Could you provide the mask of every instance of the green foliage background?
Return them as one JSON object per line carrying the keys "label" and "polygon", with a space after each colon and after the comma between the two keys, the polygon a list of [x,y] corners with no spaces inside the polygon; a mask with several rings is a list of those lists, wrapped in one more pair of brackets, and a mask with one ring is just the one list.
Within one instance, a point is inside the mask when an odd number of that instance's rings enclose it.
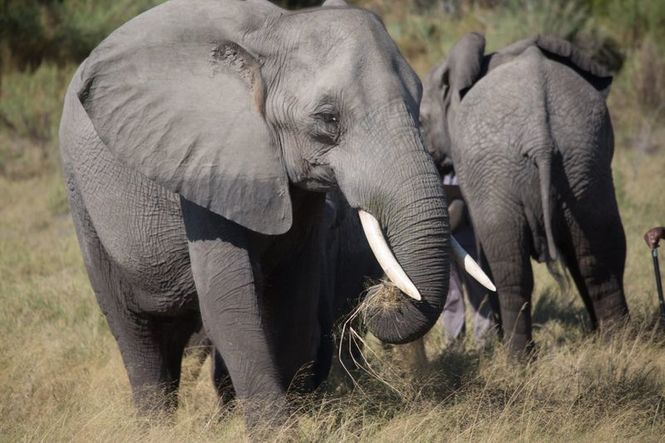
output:
{"label": "green foliage background", "polygon": [[[622,101],[622,107],[641,112],[642,116],[626,113],[639,126],[650,125],[653,118],[660,119],[665,92],[665,2],[657,0],[422,0],[407,1],[386,0],[353,0],[352,3],[372,9],[383,17],[390,32],[418,72],[422,74],[444,56],[455,40],[468,31],[481,31],[488,35],[488,50],[496,49],[517,39],[538,33],[554,33],[573,41],[611,69],[620,73],[613,92],[613,100]],[[0,145],[0,172],[26,177],[51,166],[62,94],[74,69],[101,40],[125,21],[164,0],[0,0],[0,135],[0,139],[20,137],[35,142],[39,153],[13,147],[7,142]],[[292,8],[316,6],[317,0],[281,0],[280,5]],[[43,162],[35,168],[35,161]]]}

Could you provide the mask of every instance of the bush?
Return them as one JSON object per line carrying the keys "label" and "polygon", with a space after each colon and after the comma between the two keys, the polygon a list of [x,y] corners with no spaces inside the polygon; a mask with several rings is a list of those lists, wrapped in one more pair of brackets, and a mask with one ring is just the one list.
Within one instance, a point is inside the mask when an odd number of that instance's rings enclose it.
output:
{"label": "bush", "polygon": [[60,68],[56,65],[51,63],[43,63],[34,72],[26,73],[19,71],[12,71],[4,76],[0,104],[0,121],[19,135],[40,143],[44,143],[54,139],[57,134],[57,127],[61,110],[64,91],[74,71],[74,67]]}
{"label": "bush", "polygon": [[15,178],[23,178],[32,176],[50,169],[54,164],[53,160],[64,93],[74,71],[74,64],[61,67],[51,63],[44,63],[33,72],[11,71],[4,76],[3,88],[0,95],[0,131],[5,130],[0,145],[0,172]]}
{"label": "bush", "polygon": [[635,73],[634,82],[637,98],[640,105],[648,112],[660,112],[665,105],[665,58],[655,43],[651,38],[646,38],[641,44],[635,55],[635,59],[639,66]]}
{"label": "bush", "polygon": [[654,41],[660,41],[661,48],[665,39],[665,2],[658,0],[592,0],[592,8],[595,16],[607,23],[607,27],[628,47],[634,48],[638,47],[643,39],[650,35]]}
{"label": "bush", "polygon": [[164,0],[44,0],[0,0],[0,54],[4,70],[12,66],[21,70],[34,69],[43,61],[52,61],[61,64],[69,62],[79,62],[106,36],[116,28],[134,16]]}

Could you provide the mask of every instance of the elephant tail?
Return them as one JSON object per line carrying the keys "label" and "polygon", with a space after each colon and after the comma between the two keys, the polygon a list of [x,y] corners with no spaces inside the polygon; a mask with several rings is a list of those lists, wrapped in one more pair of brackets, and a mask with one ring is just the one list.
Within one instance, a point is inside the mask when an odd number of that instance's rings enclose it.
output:
{"label": "elephant tail", "polygon": [[557,260],[557,251],[554,239],[552,224],[553,215],[552,210],[551,180],[552,170],[552,166],[551,155],[546,155],[536,156],[535,160],[539,176],[540,188],[543,216],[549,256],[552,261]]}

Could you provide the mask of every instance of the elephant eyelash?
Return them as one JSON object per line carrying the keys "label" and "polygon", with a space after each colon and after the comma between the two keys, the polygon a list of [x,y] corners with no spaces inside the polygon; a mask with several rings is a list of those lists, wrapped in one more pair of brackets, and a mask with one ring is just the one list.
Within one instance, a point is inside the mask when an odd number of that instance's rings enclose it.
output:
{"label": "elephant eyelash", "polygon": [[338,117],[336,113],[323,112],[318,114],[317,113],[317,117],[325,123],[327,124],[331,124],[338,125],[339,121]]}
{"label": "elephant eyelash", "polygon": [[314,138],[323,143],[328,144],[335,144],[338,142],[341,131],[340,126],[340,120],[339,115],[335,112],[327,111],[323,111],[315,114]]}

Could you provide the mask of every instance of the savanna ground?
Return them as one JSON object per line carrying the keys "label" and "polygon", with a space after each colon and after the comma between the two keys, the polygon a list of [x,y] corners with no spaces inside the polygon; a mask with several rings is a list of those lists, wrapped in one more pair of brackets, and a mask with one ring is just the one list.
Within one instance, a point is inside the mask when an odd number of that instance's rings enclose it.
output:
{"label": "savanna ground", "polygon": [[[573,289],[560,289],[542,266],[537,266],[534,299],[537,359],[523,367],[510,364],[499,344],[478,352],[469,337],[459,349],[444,352],[438,326],[426,339],[429,364],[414,377],[405,373],[398,349],[387,352],[370,339],[369,362],[385,382],[368,375],[356,375],[356,388],[338,369],[318,397],[301,400],[287,428],[270,433],[275,440],[324,441],[541,440],[556,441],[661,440],[665,434],[665,334],[657,329],[657,300],[650,255],[640,236],[650,227],[665,223],[665,47],[665,5],[658,1],[492,1],[460,2],[367,0],[358,2],[379,12],[407,58],[421,75],[443,56],[460,34],[473,30],[485,31],[490,49],[538,32],[553,32],[573,40],[615,69],[621,64],[609,101],[616,131],[615,184],[628,244],[625,285],[631,316],[628,325],[609,338],[590,333],[581,301]],[[76,241],[58,165],[57,129],[63,92],[76,64],[100,39],[119,24],[157,0],[130,1],[46,0],[0,0],[0,253],[0,441],[202,441],[247,439],[242,418],[237,409],[218,410],[206,366],[198,375],[191,359],[187,361],[176,418],[147,420],[134,416],[126,375],[117,348],[91,291]],[[462,4],[456,11],[444,12],[441,4]]]}

